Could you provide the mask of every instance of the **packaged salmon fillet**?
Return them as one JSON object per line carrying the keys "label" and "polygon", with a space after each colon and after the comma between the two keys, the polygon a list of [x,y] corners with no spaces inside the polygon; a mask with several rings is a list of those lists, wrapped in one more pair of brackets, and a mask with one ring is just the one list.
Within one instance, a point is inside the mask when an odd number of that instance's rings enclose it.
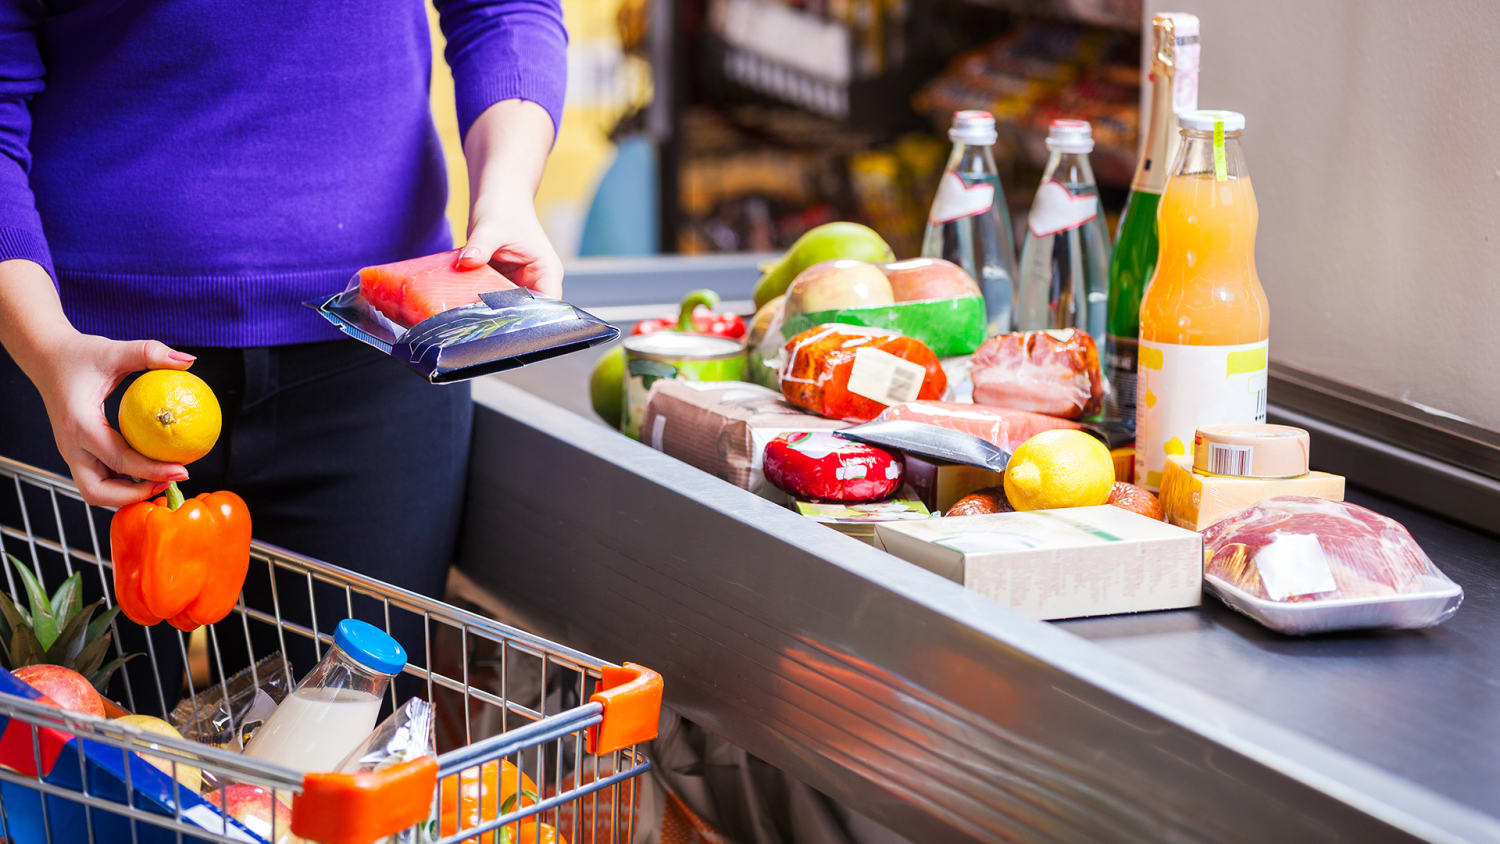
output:
{"label": "packaged salmon fillet", "polygon": [[833,419],[855,422],[867,422],[891,405],[918,399],[937,399],[943,395],[948,381],[936,355],[922,342],[889,330],[831,323],[817,326],[792,337],[783,347],[780,380],[783,395],[792,404]]}
{"label": "packaged salmon fillet", "polygon": [[604,321],[561,300],[540,297],[514,284],[490,266],[462,270],[456,266],[458,250],[360,269],[341,293],[308,304],[348,336],[386,352],[435,384],[459,381],[583,349],[614,339],[619,331]]}
{"label": "packaged salmon fillet", "polygon": [[1061,428],[1081,428],[1080,424],[1073,421],[1031,412],[980,405],[939,401],[913,401],[890,407],[876,417],[877,421],[908,421],[924,423],[967,433],[989,442],[1006,452],[1012,452],[1032,436],[1043,431]]}

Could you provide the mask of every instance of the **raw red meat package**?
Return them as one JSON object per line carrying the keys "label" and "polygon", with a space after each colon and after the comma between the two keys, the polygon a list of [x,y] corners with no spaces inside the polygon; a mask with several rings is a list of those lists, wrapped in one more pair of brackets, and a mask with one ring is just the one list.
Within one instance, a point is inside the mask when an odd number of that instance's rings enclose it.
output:
{"label": "raw red meat package", "polygon": [[972,381],[974,403],[1039,413],[1070,419],[1093,416],[1101,410],[1104,393],[1097,348],[1089,334],[1073,329],[1014,332],[989,339],[973,355]]}
{"label": "raw red meat package", "polygon": [[867,422],[888,406],[916,399],[937,399],[943,395],[948,382],[936,355],[923,342],[888,330],[830,323],[817,326],[792,337],[783,347],[780,386],[788,402],[829,418],[858,422]]}
{"label": "raw red meat package", "polygon": [[1433,564],[1401,523],[1352,503],[1315,498],[1286,496],[1273,498],[1239,511],[1204,530],[1205,576],[1210,587],[1229,605],[1282,632],[1303,633],[1366,627],[1414,628],[1432,626],[1449,618],[1462,600],[1462,590]]}
{"label": "raw red meat package", "polygon": [[360,292],[366,302],[390,320],[408,329],[428,318],[457,307],[481,302],[480,294],[512,289],[516,286],[488,264],[472,269],[459,269],[456,265],[459,249],[447,252],[364,268],[359,271]]}
{"label": "raw red meat package", "polygon": [[1061,428],[1076,429],[1082,427],[1073,421],[1031,412],[972,404],[937,401],[913,401],[890,407],[880,413],[875,421],[915,421],[964,432],[988,441],[1008,452],[1012,452],[1032,436],[1043,431]]}
{"label": "raw red meat package", "polygon": [[878,501],[892,496],[901,484],[903,469],[900,461],[893,453],[868,445],[839,438],[826,431],[783,434],[770,441],[766,447],[762,462],[765,477],[774,485],[798,499],[852,503]]}

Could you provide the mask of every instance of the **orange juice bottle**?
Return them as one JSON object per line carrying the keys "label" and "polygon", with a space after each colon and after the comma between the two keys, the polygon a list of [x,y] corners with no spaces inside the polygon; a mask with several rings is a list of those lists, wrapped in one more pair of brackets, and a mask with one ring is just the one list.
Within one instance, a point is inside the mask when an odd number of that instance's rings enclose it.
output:
{"label": "orange juice bottle", "polygon": [[1196,428],[1209,424],[1265,421],[1270,309],[1255,267],[1254,249],[1258,210],[1239,139],[1246,121],[1236,112],[1202,110],[1180,114],[1182,142],[1158,211],[1159,252],[1156,268],[1141,304],[1135,469],[1136,482],[1157,491],[1168,456],[1190,456]]}

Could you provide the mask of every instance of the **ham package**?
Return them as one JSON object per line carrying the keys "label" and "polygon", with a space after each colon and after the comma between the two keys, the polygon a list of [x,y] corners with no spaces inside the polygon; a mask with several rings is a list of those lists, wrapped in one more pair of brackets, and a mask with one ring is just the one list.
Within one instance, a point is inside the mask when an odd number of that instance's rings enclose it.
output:
{"label": "ham package", "polygon": [[822,324],[791,337],[782,350],[781,391],[790,403],[829,418],[857,422],[867,422],[889,406],[917,399],[938,399],[946,391],[947,379],[935,354],[921,342],[889,330],[837,324]]}
{"label": "ham package", "polygon": [[1031,412],[971,404],[936,401],[913,401],[887,408],[876,417],[876,421],[911,421],[924,423],[967,433],[985,440],[1007,452],[1012,452],[1032,436],[1043,431],[1061,428],[1081,428],[1077,422]]}
{"label": "ham package", "polygon": [[854,503],[878,501],[891,497],[902,483],[903,467],[896,455],[882,449],[836,437],[831,432],[815,431],[783,434],[770,441],[763,454],[763,467],[766,478],[774,485],[797,499]]}
{"label": "ham package", "polygon": [[1462,589],[1438,570],[1401,523],[1357,505],[1314,497],[1276,497],[1239,511],[1204,530],[1205,584],[1228,605],[1278,631],[1294,634],[1365,628],[1424,628],[1442,623],[1456,611],[1462,599]]}
{"label": "ham package", "polygon": [[1094,416],[1101,411],[1104,393],[1097,348],[1089,334],[1072,329],[1012,333],[988,339],[973,355],[972,375],[974,403],[1039,413],[1070,419]]}

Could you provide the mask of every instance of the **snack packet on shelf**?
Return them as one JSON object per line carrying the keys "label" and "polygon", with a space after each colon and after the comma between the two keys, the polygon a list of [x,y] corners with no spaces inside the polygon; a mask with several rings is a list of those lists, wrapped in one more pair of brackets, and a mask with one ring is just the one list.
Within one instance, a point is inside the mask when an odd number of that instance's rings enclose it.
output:
{"label": "snack packet on shelf", "polygon": [[449,383],[507,369],[607,342],[618,336],[618,330],[596,317],[559,300],[533,296],[530,291],[516,286],[491,267],[459,270],[455,265],[458,250],[365,268],[356,273],[345,290],[327,298],[306,303],[345,334],[391,355],[433,383]]}
{"label": "snack packet on shelf", "polygon": [[1204,530],[1205,585],[1230,607],[1279,632],[1298,635],[1348,629],[1375,628],[1397,629],[1431,627],[1448,620],[1462,602],[1463,590],[1436,567],[1399,522],[1354,504],[1309,497],[1287,496],[1268,499],[1234,514]]}
{"label": "snack packet on shelf", "polygon": [[973,398],[976,403],[1073,419],[1096,415],[1102,407],[1104,390],[1097,349],[1088,333],[1069,329],[1017,332],[988,339],[973,356]]}
{"label": "snack packet on shelf", "polygon": [[919,341],[888,330],[825,323],[788,339],[783,349],[780,382],[783,395],[793,404],[829,418],[855,422],[869,421],[890,405],[918,399],[937,399],[946,391],[946,377],[935,354]]}
{"label": "snack packet on shelf", "polygon": [[211,684],[193,696],[181,699],[169,714],[167,721],[187,739],[237,751],[243,750],[244,742],[287,695],[292,687],[289,669],[282,655],[278,653],[264,658],[233,675],[223,684]]}

